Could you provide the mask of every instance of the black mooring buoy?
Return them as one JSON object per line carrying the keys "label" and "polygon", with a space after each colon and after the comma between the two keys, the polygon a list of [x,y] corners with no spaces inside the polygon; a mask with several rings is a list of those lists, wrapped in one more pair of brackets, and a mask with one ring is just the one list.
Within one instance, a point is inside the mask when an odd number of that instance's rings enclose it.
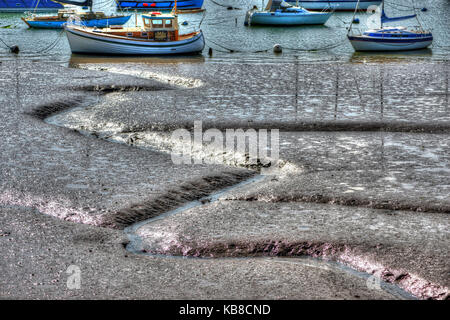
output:
{"label": "black mooring buoy", "polygon": [[18,54],[20,50],[18,46],[16,45],[14,45],[10,47],[10,51],[13,53]]}
{"label": "black mooring buoy", "polygon": [[425,12],[429,10],[425,7],[420,10],[423,12]]}
{"label": "black mooring buoy", "polygon": [[275,54],[279,54],[282,53],[282,49],[281,45],[277,44],[276,43],[273,47],[273,51]]}
{"label": "black mooring buoy", "polygon": [[212,56],[213,52],[213,48],[212,50],[211,46],[208,50],[208,55],[211,56]]}

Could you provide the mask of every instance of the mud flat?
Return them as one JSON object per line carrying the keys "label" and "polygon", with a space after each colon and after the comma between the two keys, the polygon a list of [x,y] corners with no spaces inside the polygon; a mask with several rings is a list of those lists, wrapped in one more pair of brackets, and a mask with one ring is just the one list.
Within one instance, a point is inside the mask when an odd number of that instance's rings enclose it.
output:
{"label": "mud flat", "polygon": [[[128,64],[88,64],[79,67],[92,70],[70,69],[58,66],[9,61],[1,64],[2,116],[0,135],[2,140],[0,194],[2,256],[1,297],[42,298],[309,298],[370,299],[401,298],[444,299],[448,297],[448,275],[449,148],[448,63],[397,64],[302,64],[297,61],[283,63],[164,63],[152,65]],[[171,130],[182,127],[190,129],[197,120],[203,120],[203,128],[280,128],[280,165],[264,170],[247,169],[221,161],[197,165],[174,165],[171,159]],[[78,265],[82,272],[82,289],[72,291],[65,284],[69,265]],[[121,229],[134,226],[142,245],[140,253],[126,251],[129,240]],[[209,203],[208,195],[254,177],[259,172],[266,177],[224,193],[216,201]],[[393,284],[392,290],[383,282],[381,290],[367,285],[367,279],[372,275]],[[191,206],[186,206],[199,198],[204,200]],[[307,260],[308,256],[323,260]]]}
{"label": "mud flat", "polygon": [[[382,299],[403,298],[395,293],[389,293],[384,290],[367,290],[366,279],[339,268],[307,260],[292,261],[292,259],[284,262],[271,259],[226,260],[222,259],[207,260],[195,259],[172,259],[134,255],[124,250],[123,243],[124,239],[122,231],[95,227],[60,220],[27,208],[9,208],[1,207],[0,220],[3,232],[8,231],[9,235],[0,237],[2,254],[0,289],[0,298],[57,299],[216,299],[222,298],[229,299],[246,297],[250,299]],[[71,274],[66,273],[71,265],[80,267],[81,282],[80,289],[69,289],[66,284]]]}
{"label": "mud flat", "polygon": [[[132,90],[159,91],[166,92],[174,89],[158,82],[126,76],[116,76],[103,72],[94,72],[33,63],[3,62],[1,66],[2,76],[2,122],[1,126],[2,152],[0,156],[2,164],[0,184],[0,203],[6,205],[17,205],[33,207],[43,212],[66,220],[102,226],[107,225],[114,226],[116,213],[155,199],[160,199],[159,207],[171,207],[171,202],[163,199],[169,190],[173,193],[172,203],[204,196],[207,189],[218,188],[235,183],[252,174],[224,166],[193,165],[189,166],[173,166],[170,155],[153,150],[142,150],[97,139],[95,135],[83,136],[80,132],[49,125],[43,119],[68,109],[90,105],[102,100],[102,95]],[[158,209],[152,208],[150,212],[139,213],[150,217]],[[128,218],[122,217],[120,224]]]}

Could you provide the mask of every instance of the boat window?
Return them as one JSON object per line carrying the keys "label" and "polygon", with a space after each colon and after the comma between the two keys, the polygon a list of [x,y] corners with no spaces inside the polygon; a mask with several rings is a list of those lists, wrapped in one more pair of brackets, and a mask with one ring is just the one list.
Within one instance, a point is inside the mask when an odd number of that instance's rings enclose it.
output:
{"label": "boat window", "polygon": [[144,25],[150,25],[150,19],[146,18],[144,18]]}
{"label": "boat window", "polygon": [[172,20],[170,19],[166,20],[165,21],[165,26],[168,27],[172,27]]}
{"label": "boat window", "polygon": [[163,20],[159,20],[153,19],[152,22],[153,27],[158,28],[162,28],[163,26]]}

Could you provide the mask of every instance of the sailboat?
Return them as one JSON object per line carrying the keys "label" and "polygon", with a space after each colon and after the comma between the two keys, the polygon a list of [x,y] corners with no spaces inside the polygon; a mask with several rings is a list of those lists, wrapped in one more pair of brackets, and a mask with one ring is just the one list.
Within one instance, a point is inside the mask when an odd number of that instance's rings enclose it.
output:
{"label": "sailboat", "polygon": [[255,7],[247,12],[244,24],[247,25],[278,25],[282,26],[291,25],[301,25],[324,24],[329,19],[332,14],[331,12],[311,12],[299,6],[293,6],[282,0],[269,0],[265,10],[259,10]]}
{"label": "sailboat", "polygon": [[417,14],[392,18],[386,17],[384,1],[382,1],[381,16],[381,28],[366,31],[362,34],[356,35],[352,34],[352,27],[350,27],[347,36],[355,51],[394,51],[411,50],[424,49],[431,45],[433,41],[433,37],[431,32],[425,30],[421,27],[415,30],[409,30],[405,27],[385,27],[384,24],[386,23],[399,21],[416,18]]}
{"label": "sailboat", "polygon": [[58,15],[46,16],[37,16],[33,14],[29,16],[20,18],[31,28],[60,29],[62,29],[70,17],[75,16],[79,18],[79,23],[86,26],[93,27],[102,28],[114,25],[123,25],[130,19],[131,15],[118,15],[108,16],[101,12],[92,12],[92,0],[85,0],[84,2],[80,2],[69,0],[58,0],[58,2],[84,7],[88,7],[90,8],[88,12],[80,12],[74,9],[64,9],[58,10]]}
{"label": "sailboat", "polygon": [[179,27],[175,1],[173,12],[164,14],[160,12],[153,12],[142,15],[143,27],[124,28],[121,26],[112,26],[109,28],[101,29],[70,25],[65,25],[65,29],[72,53],[88,53],[108,55],[158,55],[189,54],[198,53],[203,50],[205,43],[204,37],[201,30],[181,35],[179,33]]}

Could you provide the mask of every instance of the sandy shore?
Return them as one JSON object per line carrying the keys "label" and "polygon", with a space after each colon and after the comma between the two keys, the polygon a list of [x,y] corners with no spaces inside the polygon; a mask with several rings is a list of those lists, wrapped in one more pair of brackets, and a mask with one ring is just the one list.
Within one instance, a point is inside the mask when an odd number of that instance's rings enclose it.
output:
{"label": "sandy shore", "polygon": [[[448,297],[448,279],[450,146],[448,142],[450,127],[448,96],[448,64],[348,64],[168,63],[153,65],[123,64],[87,64],[78,66],[87,70],[28,62],[5,61],[0,65],[2,116],[0,135],[2,143],[0,182],[0,227],[1,255],[0,298],[139,298],[158,299],[181,298],[401,299],[410,297],[441,299]],[[261,169],[216,161],[209,164],[174,165],[169,152],[171,130],[181,127],[191,129],[195,120],[202,120],[204,128],[280,128],[280,166],[270,175],[224,193],[216,201],[200,203],[165,217],[167,212],[259,175]],[[155,217],[136,230],[144,255],[126,251],[129,240],[122,229]],[[81,268],[81,289],[70,290],[66,284],[70,264]],[[374,288],[366,282],[372,274],[393,285]],[[163,256],[211,257],[215,259],[192,259],[172,258]]]}

